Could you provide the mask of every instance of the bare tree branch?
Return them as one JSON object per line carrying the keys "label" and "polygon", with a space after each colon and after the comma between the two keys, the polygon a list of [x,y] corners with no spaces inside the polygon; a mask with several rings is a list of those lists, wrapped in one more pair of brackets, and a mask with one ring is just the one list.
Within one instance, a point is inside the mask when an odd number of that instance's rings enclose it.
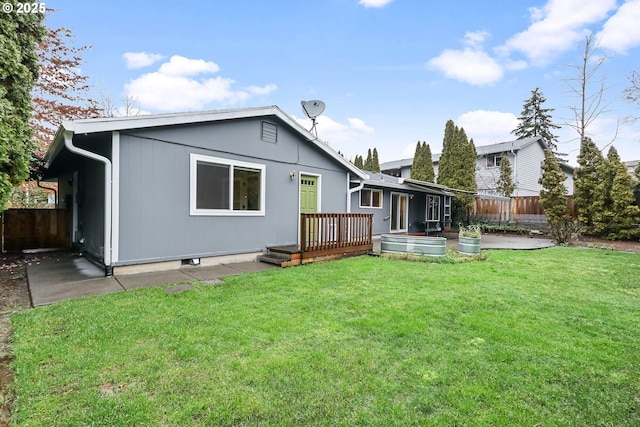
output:
{"label": "bare tree branch", "polygon": [[[590,33],[581,44],[582,53],[578,64],[568,66],[575,69],[578,74],[574,77],[565,79],[572,97],[577,98],[576,104],[568,107],[573,114],[572,119],[565,119],[565,124],[577,132],[581,141],[587,136],[587,130],[602,114],[607,113],[612,102],[605,99],[605,94],[611,87],[607,85],[606,75],[598,78],[599,70],[608,58],[598,53],[598,46],[594,46],[594,34]],[[611,145],[617,136],[617,127],[615,136],[607,145]]]}

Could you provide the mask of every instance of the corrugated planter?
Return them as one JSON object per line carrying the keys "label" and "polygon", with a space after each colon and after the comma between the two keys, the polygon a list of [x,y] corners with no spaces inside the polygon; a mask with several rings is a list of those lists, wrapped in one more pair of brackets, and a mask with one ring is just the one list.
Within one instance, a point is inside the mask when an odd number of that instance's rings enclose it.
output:
{"label": "corrugated planter", "polygon": [[481,238],[469,237],[459,237],[458,242],[458,250],[460,254],[467,255],[480,255],[480,248]]}
{"label": "corrugated planter", "polygon": [[467,255],[480,255],[481,229],[479,225],[475,224],[471,224],[467,226],[460,226],[459,232],[458,245],[458,250],[460,254]]}
{"label": "corrugated planter", "polygon": [[420,255],[441,257],[446,255],[446,238],[440,237],[417,236],[401,235],[382,235],[381,240],[381,253],[410,253]]}

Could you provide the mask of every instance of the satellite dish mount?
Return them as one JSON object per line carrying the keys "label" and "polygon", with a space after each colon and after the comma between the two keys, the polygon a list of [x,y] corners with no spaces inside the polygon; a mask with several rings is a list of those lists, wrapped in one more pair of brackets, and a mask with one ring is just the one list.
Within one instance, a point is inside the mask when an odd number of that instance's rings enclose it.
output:
{"label": "satellite dish mount", "polygon": [[302,110],[308,118],[310,118],[312,122],[312,126],[309,131],[313,133],[317,136],[316,122],[316,118],[325,110],[326,106],[324,102],[319,100],[312,100],[308,101],[301,101]]}

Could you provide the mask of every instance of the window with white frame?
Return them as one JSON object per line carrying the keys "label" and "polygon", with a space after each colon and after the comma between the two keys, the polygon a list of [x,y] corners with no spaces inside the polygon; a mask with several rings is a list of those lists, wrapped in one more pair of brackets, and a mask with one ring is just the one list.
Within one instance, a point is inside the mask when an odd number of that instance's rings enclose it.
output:
{"label": "window with white frame", "polygon": [[244,162],[195,154],[191,154],[190,161],[190,215],[252,215],[259,216],[264,215],[265,195],[265,165]]}
{"label": "window with white frame", "polygon": [[362,189],[360,192],[360,207],[377,208],[382,208],[382,190],[366,189]]}
{"label": "window with white frame", "polygon": [[488,168],[491,167],[498,167],[500,166],[500,162],[501,160],[504,156],[500,154],[491,154],[486,157],[487,160],[486,164]]}
{"label": "window with white frame", "polygon": [[440,221],[440,196],[429,195],[427,198],[427,221],[435,222],[436,221]]}

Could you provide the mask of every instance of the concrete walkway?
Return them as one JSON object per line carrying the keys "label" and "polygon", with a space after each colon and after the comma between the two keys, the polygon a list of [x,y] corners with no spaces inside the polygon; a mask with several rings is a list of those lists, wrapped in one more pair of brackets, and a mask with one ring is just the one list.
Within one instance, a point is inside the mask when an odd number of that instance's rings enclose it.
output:
{"label": "concrete walkway", "polygon": [[69,252],[40,253],[40,261],[27,264],[27,274],[33,307],[84,297],[104,295],[111,293],[161,285],[197,281],[213,284],[220,283],[223,277],[250,272],[265,270],[276,267],[269,264],[254,262],[246,262],[205,267],[186,267],[179,270],[104,277],[104,270],[82,257],[76,258]]}
{"label": "concrete walkway", "polygon": [[[83,257],[75,258],[70,252],[39,253],[39,261],[30,263],[26,268],[33,307],[84,297],[95,296],[147,287],[178,283],[183,284],[193,281],[198,281],[212,284],[219,283],[223,277],[274,268],[271,264],[256,262],[246,262],[205,267],[185,267],[179,270],[105,277],[103,270]],[[501,235],[482,235],[481,249],[538,249],[553,246],[553,242],[548,239]],[[457,245],[457,233],[446,233],[442,236],[447,237],[447,245],[452,247]],[[374,251],[380,251],[380,236],[374,238]]]}

